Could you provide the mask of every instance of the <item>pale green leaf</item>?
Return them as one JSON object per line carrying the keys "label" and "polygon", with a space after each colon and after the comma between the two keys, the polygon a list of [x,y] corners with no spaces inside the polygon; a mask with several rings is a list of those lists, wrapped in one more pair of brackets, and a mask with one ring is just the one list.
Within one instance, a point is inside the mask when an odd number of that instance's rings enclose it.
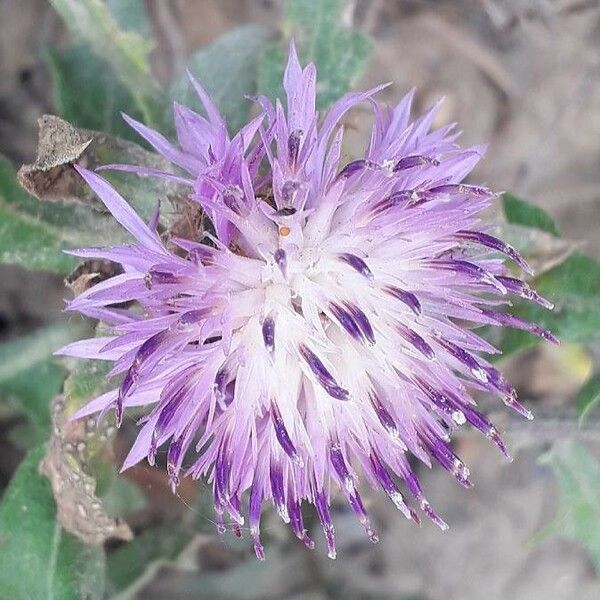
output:
{"label": "pale green leaf", "polygon": [[314,62],[317,68],[318,79],[317,92],[317,104],[319,108],[325,108],[351,89],[364,71],[372,50],[372,44],[367,37],[345,25],[344,10],[348,6],[344,0],[324,0],[317,2],[310,0],[287,0],[284,4],[284,30],[286,39],[284,43],[273,47],[264,54],[259,68],[259,91],[272,98],[283,98],[282,80],[287,54],[287,41],[293,36],[298,47],[301,62]]}
{"label": "pale green leaf", "polygon": [[[269,32],[259,25],[246,25],[237,28],[223,35],[210,45],[192,55],[186,66],[207,91],[220,110],[232,132],[237,131],[247,120],[251,103],[245,96],[255,94],[257,90],[258,61],[269,40]],[[171,94],[174,99],[197,110],[204,111],[186,73],[182,73],[176,79],[172,87]]]}
{"label": "pale green leaf", "polygon": [[119,23],[111,13],[108,5],[101,0],[50,0],[76,39],[86,42],[93,51],[109,63],[122,83],[130,92],[149,125],[156,125],[161,116],[163,99],[162,91],[152,76],[149,59],[150,50],[152,46],[147,37],[136,32],[121,29]]}
{"label": "pale green leaf", "polygon": [[596,373],[583,386],[578,393],[575,400],[580,416],[580,425],[584,422],[589,413],[600,403],[600,373]]}
{"label": "pale green leaf", "polygon": [[543,463],[547,464],[554,470],[560,490],[561,498],[561,505],[553,529],[555,533],[577,540],[587,550],[597,569],[600,573],[600,462],[583,446],[575,442],[569,442],[555,447],[541,459]]}
{"label": "pale green leaf", "polygon": [[12,600],[79,600],[83,598],[92,600],[104,598],[105,576],[104,551],[101,546],[89,547],[84,545],[62,529],[56,520],[56,511],[49,482],[38,473],[38,465],[44,453],[44,447],[40,446],[29,454],[18,469],[3,497],[0,506],[0,596]]}

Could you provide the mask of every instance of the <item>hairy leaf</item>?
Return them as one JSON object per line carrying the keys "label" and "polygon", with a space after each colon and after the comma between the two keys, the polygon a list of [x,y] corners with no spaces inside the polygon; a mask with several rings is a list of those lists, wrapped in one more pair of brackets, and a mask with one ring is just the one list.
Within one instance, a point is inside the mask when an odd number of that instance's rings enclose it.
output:
{"label": "hairy leaf", "polygon": [[143,117],[132,94],[117,77],[111,66],[102,58],[94,54],[85,44],[76,44],[65,50],[50,50],[46,55],[52,73],[56,107],[60,116],[78,127],[110,133],[134,141],[138,141],[138,135],[122,120],[121,111],[139,119]]}
{"label": "hairy leaf", "polygon": [[542,457],[541,461],[550,466],[555,473],[560,490],[562,499],[560,511],[552,529],[557,533],[576,540],[587,550],[597,569],[600,573],[600,462],[583,446],[575,442],[570,442],[553,447],[551,451]]}
{"label": "hairy leaf", "polygon": [[161,116],[164,97],[161,89],[152,76],[149,59],[151,45],[147,38],[134,31],[121,30],[118,20],[111,14],[109,5],[101,0],[51,0],[52,4],[76,38],[88,44],[93,51],[109,63],[124,86],[129,90],[139,109],[144,115],[145,121],[150,125],[156,125]]}
{"label": "hairy leaf", "polygon": [[105,580],[104,550],[99,546],[90,547],[84,545],[71,535],[65,532],[56,520],[56,511],[49,483],[38,472],[38,465],[44,452],[43,446],[39,446],[28,455],[19,468],[5,493],[0,506],[0,597],[15,600],[78,600],[83,597],[90,600],[103,599]]}
{"label": "hairy leaf", "polygon": [[505,193],[502,198],[504,213],[508,222],[541,230],[556,236],[560,235],[559,229],[551,216],[541,208],[529,203],[522,199],[510,193]]}
{"label": "hairy leaf", "polygon": [[[344,10],[348,5],[342,0],[324,0],[317,2],[310,0],[286,0],[284,7],[284,30],[286,38],[293,37],[298,45],[300,58],[304,62],[315,62],[318,72],[317,105],[321,109],[326,107],[350,90],[364,71],[372,50],[371,42],[365,36],[346,25],[347,17]],[[287,39],[284,44],[275,45],[265,53],[261,61],[259,71],[259,91],[272,98],[284,98],[282,80],[287,50]]]}
{"label": "hairy leaf", "polygon": [[[521,301],[515,302],[511,312],[551,330],[562,341],[579,343],[591,341],[600,337],[600,262],[579,252],[575,252],[563,263],[531,281],[532,287],[555,304],[554,310],[549,311],[532,303]],[[524,331],[507,329],[503,331],[500,347],[505,355],[537,344],[541,340]]]}
{"label": "hairy leaf", "polygon": [[587,416],[600,402],[600,373],[595,373],[584,385],[577,394],[576,403],[580,416],[580,423],[584,422]]}
{"label": "hairy leaf", "polygon": [[60,391],[65,375],[64,371],[51,357],[55,350],[80,336],[82,332],[82,325],[74,326],[66,323],[47,326],[20,338],[0,345],[0,397],[7,398],[23,412],[40,433],[50,434],[50,402]]}
{"label": "hairy leaf", "polygon": [[[251,104],[244,96],[256,94],[257,88],[258,66],[259,57],[270,40],[269,31],[258,25],[246,25],[237,28],[223,35],[212,44],[196,53],[190,58],[187,67],[194,76],[203,86],[217,105],[232,131],[237,131],[247,120]],[[197,110],[203,110],[186,73],[182,73],[174,82],[171,92],[174,99]]]}

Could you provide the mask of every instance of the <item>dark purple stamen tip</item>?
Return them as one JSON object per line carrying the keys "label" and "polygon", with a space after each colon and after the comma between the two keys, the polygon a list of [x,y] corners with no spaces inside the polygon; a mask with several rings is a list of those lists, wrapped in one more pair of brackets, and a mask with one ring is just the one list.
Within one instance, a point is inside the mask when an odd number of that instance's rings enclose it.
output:
{"label": "dark purple stamen tip", "polygon": [[511,293],[532,301],[549,310],[554,309],[554,304],[541,296],[530,287],[527,283],[515,278],[504,276],[497,276],[495,279],[505,287],[507,291]]}
{"label": "dark purple stamen tip", "polygon": [[264,319],[262,326],[262,332],[263,340],[265,347],[269,354],[273,355],[275,348],[275,322],[273,317],[269,316]]}
{"label": "dark purple stamen tip", "polygon": [[382,488],[392,501],[398,510],[400,510],[408,519],[412,518],[412,516],[409,508],[406,504],[403,497],[395,483],[377,454],[372,449],[369,459],[372,472]]}
{"label": "dark purple stamen tip", "polygon": [[512,409],[519,414],[529,420],[533,420],[534,416],[532,412],[520,403],[517,399],[516,391],[513,388],[503,399],[505,405]]}
{"label": "dark purple stamen tip", "polygon": [[297,538],[303,542],[308,549],[314,549],[315,545],[312,539],[308,535],[308,533],[304,526],[300,503],[297,501],[290,498],[288,501],[288,512],[290,519],[292,529]]}
{"label": "dark purple stamen tip", "polygon": [[366,169],[379,169],[380,167],[378,164],[368,160],[363,159],[359,159],[351,162],[346,165],[338,174],[337,179],[348,178],[355,174],[360,172]]}
{"label": "dark purple stamen tip", "polygon": [[429,343],[420,335],[412,329],[402,324],[397,324],[397,330],[401,337],[405,339],[408,343],[427,359],[432,361],[435,357],[435,352]]}
{"label": "dark purple stamen tip", "polygon": [[302,344],[299,348],[301,355],[308,365],[320,384],[331,397],[340,400],[349,400],[349,392],[343,388],[339,386],[331,374],[326,368],[320,359],[309,349]]}
{"label": "dark purple stamen tip", "polygon": [[281,249],[276,250],[274,254],[275,261],[284,277],[286,276],[287,268],[287,259],[285,250]]}
{"label": "dark purple stamen tip", "polygon": [[440,162],[436,159],[429,157],[421,155],[411,155],[403,158],[398,161],[392,170],[395,172],[415,167],[424,165],[439,166]]}
{"label": "dark purple stamen tip", "polygon": [[289,135],[288,142],[288,157],[290,166],[295,167],[297,162],[300,146],[301,141],[305,133],[299,129],[294,131]]}
{"label": "dark purple stamen tip", "polygon": [[375,336],[374,331],[369,320],[363,311],[357,305],[347,302],[344,303],[346,308],[350,313],[354,321],[358,326],[362,335],[367,342],[372,345],[375,344]]}
{"label": "dark purple stamen tip", "polygon": [[329,558],[336,559],[335,530],[330,515],[327,499],[323,491],[317,491],[315,494],[315,505],[318,517],[321,522],[327,545]]}
{"label": "dark purple stamen tip", "polygon": [[449,525],[434,511],[428,501],[424,497],[421,501],[421,508],[428,518],[443,531],[449,530]]}
{"label": "dark purple stamen tip", "polygon": [[300,467],[304,467],[304,462],[297,452],[295,445],[294,445],[286,428],[279,408],[275,403],[271,403],[271,416],[277,439],[281,447],[294,463]]}
{"label": "dark purple stamen tip", "polygon": [[373,390],[369,394],[371,404],[378,418],[382,425],[393,439],[398,439],[399,435],[396,423],[389,411],[384,407],[378,395]]}
{"label": "dark purple stamen tip", "polygon": [[422,315],[422,307],[420,301],[414,293],[401,289],[395,286],[386,286],[383,290],[409,307],[416,316]]}
{"label": "dark purple stamen tip", "polygon": [[478,380],[485,383],[490,380],[490,373],[480,365],[478,361],[468,352],[459,346],[438,336],[437,339],[438,343],[444,348],[458,361],[468,367],[472,375]]}
{"label": "dark purple stamen tip", "polygon": [[464,260],[452,259],[454,260],[433,260],[430,264],[435,267],[446,270],[452,271],[456,273],[470,278],[475,282],[492,286],[503,295],[507,293],[507,289],[501,280],[501,277],[496,277],[478,265]]}
{"label": "dark purple stamen tip", "polygon": [[370,280],[373,280],[374,278],[373,274],[368,266],[365,261],[361,258],[353,254],[349,253],[342,253],[338,255],[339,260],[349,265],[356,271]]}
{"label": "dark purple stamen tip", "polygon": [[243,202],[244,198],[243,190],[235,185],[231,185],[226,188],[223,193],[223,203],[231,210],[238,215],[243,216],[247,212]]}
{"label": "dark purple stamen tip", "polygon": [[[291,180],[287,180],[283,185],[281,189],[281,194],[283,203],[289,206],[293,203],[296,193],[300,186],[299,182]],[[285,207],[276,212],[277,216],[291,216],[296,213],[296,209],[292,207],[286,208]]]}
{"label": "dark purple stamen tip", "polygon": [[462,239],[472,241],[484,246],[502,253],[506,255],[514,261],[522,269],[529,274],[533,274],[533,270],[518,252],[512,247],[499,239],[485,233],[474,231],[459,231],[456,236]]}
{"label": "dark purple stamen tip", "polygon": [[358,325],[349,312],[342,307],[334,303],[330,303],[329,307],[339,324],[356,340],[362,340],[362,333]]}
{"label": "dark purple stamen tip", "polygon": [[483,309],[482,312],[502,326],[507,326],[526,331],[556,345],[560,345],[560,341],[555,337],[553,333],[548,330],[544,329],[538,325],[511,314],[502,312]]}

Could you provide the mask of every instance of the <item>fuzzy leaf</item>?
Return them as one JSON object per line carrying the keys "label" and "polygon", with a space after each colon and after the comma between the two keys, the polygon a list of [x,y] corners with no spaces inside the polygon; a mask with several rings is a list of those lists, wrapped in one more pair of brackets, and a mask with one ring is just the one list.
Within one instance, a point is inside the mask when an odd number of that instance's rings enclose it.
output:
{"label": "fuzzy leaf", "polygon": [[553,528],[556,533],[577,540],[587,550],[597,569],[600,573],[600,462],[588,452],[585,447],[575,442],[569,442],[554,447],[551,451],[542,457],[541,462],[549,465],[555,473],[560,490],[562,500],[560,510]]}
{"label": "fuzzy leaf", "polygon": [[294,38],[298,47],[302,63],[314,62],[318,70],[317,106],[321,109],[326,107],[350,90],[364,71],[372,50],[372,45],[369,39],[360,33],[344,25],[344,9],[346,5],[343,0],[324,0],[317,2],[310,0],[286,0],[284,7],[285,50],[280,44],[269,49],[262,58],[259,69],[259,91],[271,98],[284,98],[282,80],[287,53],[287,43],[290,37]]}
{"label": "fuzzy leaf", "polygon": [[[39,121],[40,128],[37,159],[31,164],[22,166],[17,175],[22,186],[47,206],[51,203],[61,208],[62,212],[69,211],[70,221],[63,219],[62,224],[76,246],[116,244],[127,239],[122,229],[112,217],[106,213],[106,208],[73,168],[73,163],[79,163],[88,168],[114,163],[130,164],[169,171],[172,166],[158,154],[145,150],[134,143],[106,133],[77,128],[56,116],[44,115]],[[102,174],[126,198],[142,218],[149,219],[160,201],[172,204],[184,201],[190,191],[183,186],[152,177],[140,177],[134,174],[115,171],[107,171]],[[162,214],[166,221],[172,216],[173,211],[166,210]],[[46,207],[46,212],[53,216],[54,212]],[[64,202],[75,206],[60,206]]]}
{"label": "fuzzy leaf", "polygon": [[161,89],[153,78],[150,66],[149,57],[151,46],[147,38],[134,31],[129,31],[121,29],[117,20],[111,13],[108,5],[101,0],[50,0],[76,39],[87,43],[93,51],[111,65],[121,82],[130,92],[148,125],[152,126],[157,125],[162,116],[164,96]]}
{"label": "fuzzy leaf", "polygon": [[[69,246],[66,231],[48,221],[48,211],[36,210],[35,203],[26,193],[19,189],[16,183],[16,175],[9,162],[0,155],[0,263],[17,265],[34,270],[45,270],[61,273],[67,273],[76,265],[76,260],[62,253],[61,250]],[[65,213],[58,206],[57,213]]]}
{"label": "fuzzy leaf", "polygon": [[[41,434],[50,434],[50,401],[60,392],[65,375],[64,370],[50,357],[56,349],[80,337],[83,328],[66,324],[49,325],[16,340],[0,344],[0,398],[6,398],[20,409]],[[35,372],[35,377],[30,376]]]}
{"label": "fuzzy leaf", "polygon": [[560,235],[559,229],[550,215],[541,208],[527,202],[510,193],[505,193],[502,198],[504,214],[508,222],[541,230],[556,236]]}
{"label": "fuzzy leaf", "polygon": [[[252,103],[244,97],[257,92],[258,59],[269,41],[269,31],[258,25],[246,25],[237,28],[223,35],[212,44],[195,53],[188,61],[187,67],[207,91],[220,110],[232,132],[237,131],[246,121]],[[174,82],[170,93],[174,99],[196,110],[203,110],[186,73],[182,73]]]}
{"label": "fuzzy leaf", "polygon": [[94,54],[87,45],[77,44],[63,51],[50,50],[46,56],[52,73],[56,107],[60,116],[78,127],[111,133],[133,141],[140,141],[137,135],[124,121],[120,112],[124,112],[138,119],[144,118],[130,92],[117,77],[111,66],[102,58]]}
{"label": "fuzzy leaf", "polygon": [[596,373],[585,383],[578,393],[575,400],[580,416],[580,424],[584,422],[589,412],[600,403],[600,373]]}
{"label": "fuzzy leaf", "polygon": [[133,31],[142,36],[149,36],[151,33],[151,25],[144,4],[144,0],[105,0],[112,15],[122,29]]}
{"label": "fuzzy leaf", "polygon": [[[579,252],[575,252],[563,263],[531,281],[531,285],[543,296],[556,304],[552,312],[529,302],[515,302],[511,312],[530,321],[535,322],[552,331],[561,341],[579,343],[588,342],[600,337],[600,262]],[[499,346],[505,355],[537,344],[541,341],[527,332],[507,329],[502,331]]]}
{"label": "fuzzy leaf", "polygon": [[49,483],[38,472],[38,465],[44,453],[44,446],[39,446],[28,455],[15,474],[0,504],[0,597],[15,600],[77,600],[81,598],[92,600],[103,598],[105,581],[104,551],[101,546],[88,547],[63,530],[56,520],[56,511]]}

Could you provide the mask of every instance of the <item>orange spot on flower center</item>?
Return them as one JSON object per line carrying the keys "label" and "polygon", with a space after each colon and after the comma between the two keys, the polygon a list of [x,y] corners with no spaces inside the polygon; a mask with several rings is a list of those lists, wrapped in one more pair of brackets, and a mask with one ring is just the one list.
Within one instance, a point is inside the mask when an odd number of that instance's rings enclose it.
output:
{"label": "orange spot on flower center", "polygon": [[291,229],[287,226],[281,226],[279,229],[279,235],[283,237],[287,237],[290,233]]}

